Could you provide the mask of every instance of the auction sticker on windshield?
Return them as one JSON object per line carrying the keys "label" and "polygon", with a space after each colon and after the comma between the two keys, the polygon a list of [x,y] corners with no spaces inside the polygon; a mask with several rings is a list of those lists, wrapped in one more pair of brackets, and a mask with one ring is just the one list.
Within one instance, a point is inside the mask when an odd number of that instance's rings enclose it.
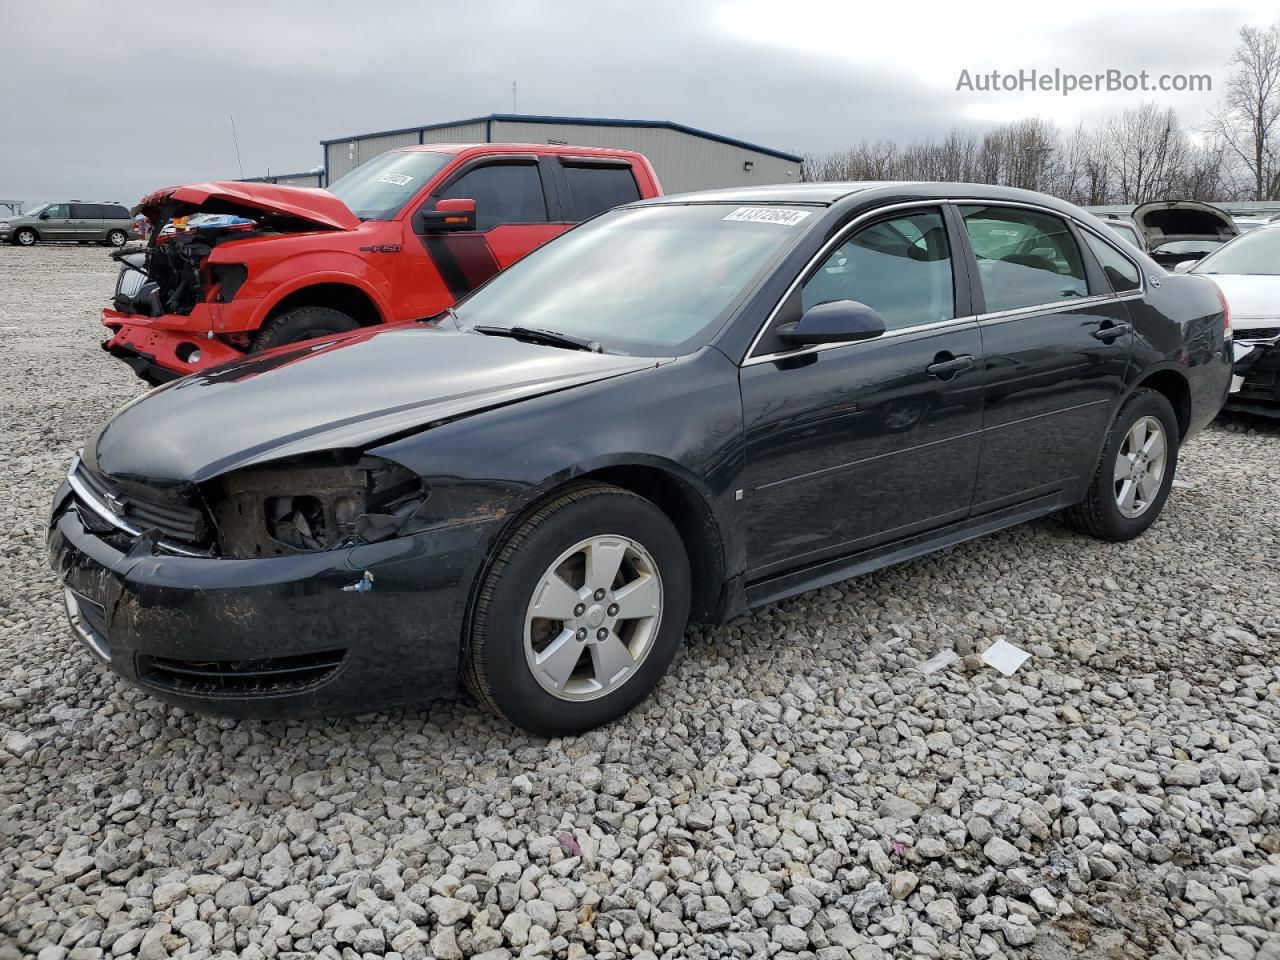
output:
{"label": "auction sticker on windshield", "polygon": [[739,207],[723,218],[726,221],[761,222],[792,226],[796,225],[811,215],[811,211],[793,210],[768,207]]}
{"label": "auction sticker on windshield", "polygon": [[402,174],[390,173],[385,173],[378,180],[382,182],[398,186],[403,186],[408,184],[414,177]]}

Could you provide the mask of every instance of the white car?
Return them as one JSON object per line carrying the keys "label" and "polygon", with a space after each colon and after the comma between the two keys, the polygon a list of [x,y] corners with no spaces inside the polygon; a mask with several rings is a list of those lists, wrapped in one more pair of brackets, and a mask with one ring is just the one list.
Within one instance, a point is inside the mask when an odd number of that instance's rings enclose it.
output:
{"label": "white car", "polygon": [[1178,264],[1176,271],[1208,276],[1217,283],[1227,300],[1234,337],[1235,371],[1227,407],[1280,417],[1280,221],[1249,231],[1193,264]]}

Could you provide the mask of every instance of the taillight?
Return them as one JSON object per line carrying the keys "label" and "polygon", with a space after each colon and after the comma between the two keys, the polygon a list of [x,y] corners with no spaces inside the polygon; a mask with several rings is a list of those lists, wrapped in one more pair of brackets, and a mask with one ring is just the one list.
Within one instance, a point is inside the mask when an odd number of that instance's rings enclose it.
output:
{"label": "taillight", "polygon": [[1229,338],[1232,336],[1232,330],[1230,318],[1230,310],[1228,301],[1221,287],[1214,283],[1223,309],[1224,337]]}

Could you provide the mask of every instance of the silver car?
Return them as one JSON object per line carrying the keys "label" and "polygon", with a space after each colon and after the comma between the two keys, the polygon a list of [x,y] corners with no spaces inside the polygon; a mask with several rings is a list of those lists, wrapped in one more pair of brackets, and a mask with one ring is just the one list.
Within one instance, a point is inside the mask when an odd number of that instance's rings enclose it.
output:
{"label": "silver car", "polygon": [[41,204],[25,214],[0,219],[0,241],[22,246],[31,246],[42,241],[100,242],[119,247],[140,236],[126,207],[119,203],[70,201]]}

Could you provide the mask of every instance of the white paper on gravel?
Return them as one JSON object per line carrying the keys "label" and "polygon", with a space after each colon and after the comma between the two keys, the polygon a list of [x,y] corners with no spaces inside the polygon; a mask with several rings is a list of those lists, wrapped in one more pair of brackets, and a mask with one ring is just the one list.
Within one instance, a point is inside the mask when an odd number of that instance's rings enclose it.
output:
{"label": "white paper on gravel", "polygon": [[935,673],[956,662],[960,659],[953,650],[949,649],[940,652],[928,660],[917,665],[917,670],[922,673],[927,674]]}
{"label": "white paper on gravel", "polygon": [[998,670],[1005,676],[1010,676],[1031,656],[1028,652],[1002,639],[995,642],[983,652],[981,658],[984,663]]}

